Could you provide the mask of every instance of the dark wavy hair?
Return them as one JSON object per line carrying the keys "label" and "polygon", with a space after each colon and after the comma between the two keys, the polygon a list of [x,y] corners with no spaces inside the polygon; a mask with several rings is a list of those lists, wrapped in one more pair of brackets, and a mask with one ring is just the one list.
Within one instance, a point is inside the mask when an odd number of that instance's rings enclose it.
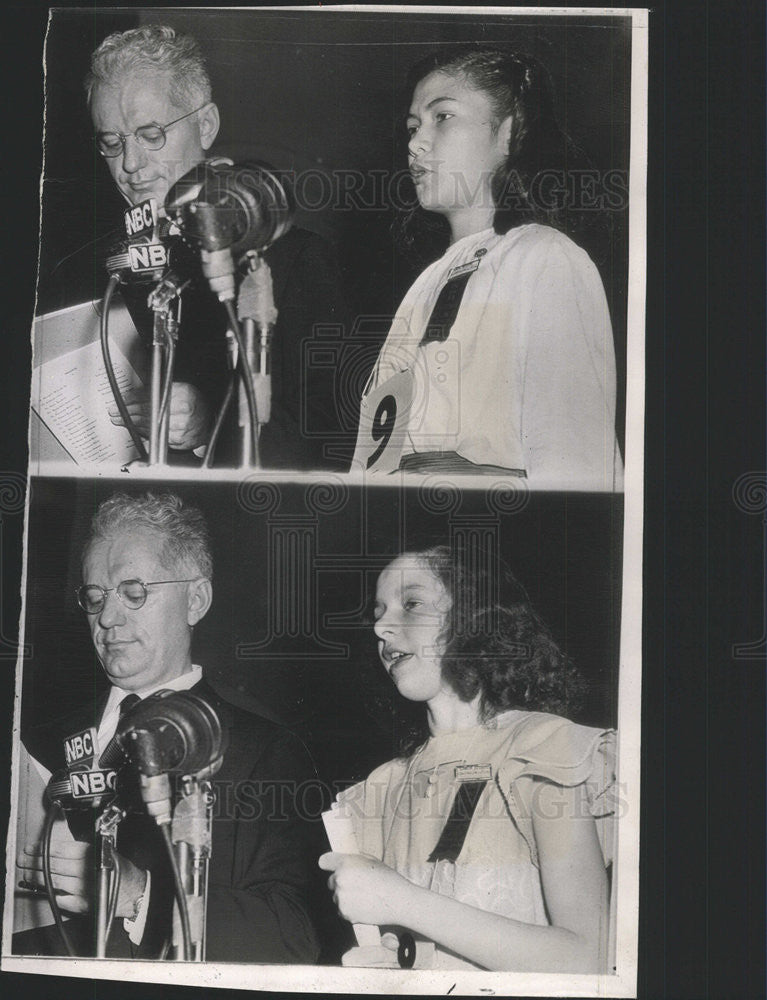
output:
{"label": "dark wavy hair", "polygon": [[[535,189],[546,177],[565,176],[568,171],[588,167],[590,162],[559,126],[556,116],[553,84],[547,69],[534,57],[503,48],[479,44],[456,45],[438,49],[412,67],[407,78],[407,101],[420,81],[435,71],[465,78],[470,87],[485,93],[491,105],[495,130],[510,115],[512,120],[508,154],[492,180],[492,192],[495,209],[493,228],[500,235],[521,224],[537,222],[553,226],[575,237],[585,235],[583,231],[594,223],[594,213],[570,211],[556,203],[545,203]],[[412,262],[424,265],[442,254],[449,243],[449,228],[445,218],[420,208],[413,188],[411,198],[395,217],[393,231],[397,244]]]}
{"label": "dark wavy hair", "polygon": [[[525,589],[501,560],[487,562],[481,554],[461,546],[438,545],[409,553],[429,569],[442,583],[451,599],[441,640],[445,649],[442,659],[442,675],[462,701],[469,702],[479,696],[480,717],[484,722],[509,709],[547,712],[568,717],[576,716],[582,707],[586,686],[576,667],[559,647],[547,625],[533,607]],[[423,709],[390,704],[397,717],[395,723],[401,755],[408,756],[429,736]]]}
{"label": "dark wavy hair", "polygon": [[462,550],[440,545],[415,554],[439,579],[452,599],[442,639],[445,644],[442,667],[443,675],[462,701],[471,701],[479,695],[480,715],[485,721],[508,709],[524,709],[568,715],[579,710],[585,686],[573,664],[558,646],[545,622],[533,607],[525,589],[500,560],[495,565],[481,566],[476,558],[467,558]]}

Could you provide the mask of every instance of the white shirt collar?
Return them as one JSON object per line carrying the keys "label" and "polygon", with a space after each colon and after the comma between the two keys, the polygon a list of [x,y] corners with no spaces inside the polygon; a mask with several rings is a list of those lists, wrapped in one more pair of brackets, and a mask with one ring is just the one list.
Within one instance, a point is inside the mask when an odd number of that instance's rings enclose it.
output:
{"label": "white shirt collar", "polygon": [[[202,679],[202,667],[194,664],[190,670],[168,681],[156,684],[135,692],[142,699],[159,690],[167,689],[179,691],[190,689]],[[102,725],[98,728],[102,729],[107,720],[114,714],[118,713],[119,706],[123,699],[132,693],[121,688],[113,686],[110,691],[102,718]]]}

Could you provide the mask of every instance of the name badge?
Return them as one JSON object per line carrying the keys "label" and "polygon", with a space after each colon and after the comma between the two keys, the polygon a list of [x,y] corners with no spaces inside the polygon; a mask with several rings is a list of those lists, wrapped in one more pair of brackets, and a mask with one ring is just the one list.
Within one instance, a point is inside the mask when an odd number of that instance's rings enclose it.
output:
{"label": "name badge", "polygon": [[457,266],[451,269],[448,274],[447,281],[450,281],[463,275],[472,273],[477,270],[480,264],[480,259],[474,259],[466,263]]}
{"label": "name badge", "polygon": [[357,440],[352,468],[379,473],[389,473],[397,470],[405,441],[413,398],[414,381],[412,371],[408,370],[394,375],[362,399]]}
{"label": "name badge", "polygon": [[489,764],[477,764],[475,765],[459,765],[455,767],[454,774],[455,780],[459,782],[474,782],[487,781],[492,778],[492,766]]}

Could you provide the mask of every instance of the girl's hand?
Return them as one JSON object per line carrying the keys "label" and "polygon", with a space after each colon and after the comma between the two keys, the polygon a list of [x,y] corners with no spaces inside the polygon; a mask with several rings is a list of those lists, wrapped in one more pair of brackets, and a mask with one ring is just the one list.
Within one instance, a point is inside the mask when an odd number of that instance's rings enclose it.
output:
{"label": "girl's hand", "polygon": [[352,855],[329,852],[320,857],[318,863],[321,869],[332,872],[328,880],[328,885],[341,916],[353,923],[407,925],[407,901],[414,888],[408,881],[386,865],[368,856],[356,854]]}

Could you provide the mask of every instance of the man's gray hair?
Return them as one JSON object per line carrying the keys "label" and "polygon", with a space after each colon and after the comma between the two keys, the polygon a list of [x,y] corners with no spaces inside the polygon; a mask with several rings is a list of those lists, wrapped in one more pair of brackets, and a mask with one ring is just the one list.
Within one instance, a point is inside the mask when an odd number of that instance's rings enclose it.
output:
{"label": "man's gray hair", "polygon": [[191,36],[178,34],[169,26],[155,24],[111,34],[96,48],[91,57],[91,68],[85,80],[87,99],[90,105],[93,89],[98,84],[112,85],[120,76],[140,69],[163,71],[170,75],[169,97],[180,110],[190,106],[201,106],[211,100],[211,85],[204,58],[196,40]]}
{"label": "man's gray hair", "polygon": [[174,493],[146,493],[139,496],[117,493],[101,503],[91,521],[89,537],[84,552],[96,541],[110,537],[120,532],[144,528],[155,532],[162,540],[160,551],[161,560],[170,570],[196,573],[211,580],[213,569],[209,529],[200,510],[186,503]]}

